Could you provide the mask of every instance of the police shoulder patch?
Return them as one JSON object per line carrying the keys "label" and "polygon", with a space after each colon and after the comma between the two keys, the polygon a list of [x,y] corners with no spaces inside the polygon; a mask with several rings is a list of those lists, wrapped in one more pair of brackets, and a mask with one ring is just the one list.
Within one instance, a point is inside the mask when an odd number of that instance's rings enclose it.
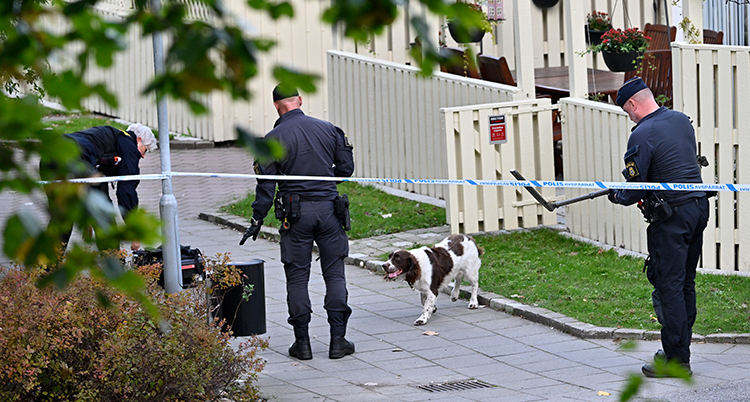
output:
{"label": "police shoulder patch", "polygon": [[626,161],[626,166],[624,174],[628,180],[639,176],[640,174],[636,164],[634,161],[628,161],[627,163]]}
{"label": "police shoulder patch", "polygon": [[262,171],[262,169],[257,161],[254,161],[253,165],[253,169],[256,175],[260,175],[263,174]]}
{"label": "police shoulder patch", "polygon": [[345,146],[353,149],[353,146],[350,141],[347,134],[340,128],[337,126],[335,126],[340,135],[342,136],[344,143]]}

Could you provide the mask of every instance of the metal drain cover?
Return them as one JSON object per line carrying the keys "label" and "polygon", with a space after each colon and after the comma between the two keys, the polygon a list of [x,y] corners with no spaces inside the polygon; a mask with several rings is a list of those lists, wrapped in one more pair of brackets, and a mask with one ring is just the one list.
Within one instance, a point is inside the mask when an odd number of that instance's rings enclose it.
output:
{"label": "metal drain cover", "polygon": [[493,385],[477,380],[465,380],[437,383],[433,383],[426,385],[417,386],[417,388],[425,391],[434,393],[439,392],[444,392],[461,391],[481,389],[494,387]]}

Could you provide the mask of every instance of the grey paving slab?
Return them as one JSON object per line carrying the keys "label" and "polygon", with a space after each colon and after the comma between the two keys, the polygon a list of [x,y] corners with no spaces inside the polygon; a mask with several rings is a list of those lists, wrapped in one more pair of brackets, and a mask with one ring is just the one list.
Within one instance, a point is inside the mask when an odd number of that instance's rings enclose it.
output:
{"label": "grey paving slab", "polygon": [[494,337],[481,338],[482,342],[473,343],[470,347],[479,353],[501,360],[507,356],[529,353],[535,350],[532,346],[526,345],[508,338],[498,336]]}
{"label": "grey paving slab", "polygon": [[546,377],[538,373],[531,372],[517,366],[511,366],[510,370],[495,372],[489,371],[483,374],[476,375],[476,378],[480,380],[491,384],[513,389],[517,388],[514,384],[536,379],[546,378]]}
{"label": "grey paving slab", "polygon": [[496,360],[491,363],[483,365],[474,365],[461,368],[456,368],[454,371],[469,378],[474,378],[485,377],[489,375],[493,376],[498,375],[506,375],[507,373],[517,371],[518,368]]}
{"label": "grey paving slab", "polygon": [[454,343],[442,347],[423,349],[419,350],[418,352],[421,357],[432,360],[439,359],[446,359],[464,356],[474,356],[476,352],[460,344]]}
{"label": "grey paving slab", "polygon": [[533,362],[523,362],[523,356],[517,355],[509,356],[503,359],[504,362],[511,364],[515,364],[522,365],[523,368],[531,372],[543,374],[544,372],[564,369],[568,369],[579,365],[579,363],[565,359],[557,358],[557,356],[547,354],[543,354],[544,358],[545,359]]}
{"label": "grey paving slab", "polygon": [[611,358],[621,356],[618,352],[606,350],[602,350],[593,346],[593,344],[589,343],[587,345],[592,346],[586,349],[567,351],[560,351],[555,354],[559,356],[574,361],[585,364],[598,363],[598,359]]}
{"label": "grey paving slab", "polygon": [[430,364],[417,367],[407,367],[391,370],[392,372],[400,377],[419,384],[424,384],[438,378],[441,381],[451,381],[462,380],[464,378],[450,369],[445,368],[435,364],[428,362]]}
{"label": "grey paving slab", "polygon": [[630,368],[637,367],[642,361],[630,356],[625,356],[620,354],[614,356],[601,358],[596,360],[597,366],[608,370],[609,371],[618,370],[618,369],[630,367]]}

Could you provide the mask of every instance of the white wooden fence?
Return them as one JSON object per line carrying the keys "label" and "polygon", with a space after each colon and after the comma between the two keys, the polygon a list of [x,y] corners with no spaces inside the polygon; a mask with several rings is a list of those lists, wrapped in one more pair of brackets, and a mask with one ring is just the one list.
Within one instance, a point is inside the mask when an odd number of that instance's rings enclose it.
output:
{"label": "white wooden fence", "polygon": [[[335,51],[329,51],[328,91],[330,96],[331,121],[341,127],[347,133],[355,147],[356,177],[411,179],[442,179],[447,177],[446,150],[445,136],[440,124],[440,108],[506,101],[512,100],[519,90],[515,87],[438,72],[429,77],[420,76],[417,68],[354,54]],[[422,184],[398,184],[397,188],[439,198],[447,198],[447,190],[442,186]]]}
{"label": "white wooden fence", "polygon": [[[442,124],[447,148],[448,179],[503,180],[515,180],[510,171],[516,168],[529,180],[554,179],[554,164],[552,130],[552,108],[550,99],[531,100],[468,106],[441,109]],[[449,185],[449,196],[445,199],[452,233],[471,233],[552,225],[556,224],[556,215],[541,206],[521,187]],[[489,116],[504,115],[507,143],[490,144]],[[554,188],[543,188],[538,191],[547,199],[554,199]]]}
{"label": "white wooden fence", "polygon": [[[750,184],[750,135],[750,113],[750,47],[736,47],[677,43],[673,47],[673,65],[675,69],[674,95],[675,99],[675,109],[683,111],[694,120],[700,153],[708,158],[710,165],[702,170],[703,182]],[[721,192],[712,204],[715,204],[705,235],[703,258],[704,266],[725,270],[750,271],[750,194]]]}
{"label": "white wooden fence", "polygon": [[[621,171],[624,167],[623,157],[625,153],[632,123],[625,112],[617,106],[598,102],[563,97],[558,104],[562,119],[563,155],[564,177],[566,181],[606,181],[619,182],[624,180]],[[637,208],[611,204],[604,196],[596,199],[568,205],[565,222],[571,233],[612,245],[644,253],[647,249],[645,232],[646,224]],[[565,189],[565,199],[591,192],[584,189]]]}
{"label": "white wooden fence", "polygon": [[[321,79],[316,94],[303,94],[303,109],[308,114],[325,119],[330,117],[328,94],[324,89],[327,85],[326,51],[331,49],[351,52],[400,63],[410,63],[409,44],[414,41],[416,35],[408,25],[409,17],[425,12],[417,2],[410,2],[403,6],[401,15],[382,35],[372,38],[366,43],[355,43],[319,20],[322,11],[329,5],[329,1],[290,0],[296,10],[294,20],[284,18],[274,21],[247,7],[245,0],[225,0],[226,6],[255,30],[251,34],[275,40],[280,44],[270,53],[262,56],[259,63],[260,70],[258,78],[252,81],[250,89],[257,95],[250,102],[234,101],[222,94],[209,94],[202,98],[211,110],[209,115],[197,117],[191,115],[187,106],[169,100],[170,131],[216,142],[235,140],[234,126],[240,125],[259,135],[268,131],[277,117],[269,95],[275,83],[270,70],[275,64],[282,64],[319,75]],[[106,71],[93,67],[86,77],[91,82],[104,83],[119,96],[119,107],[111,108],[98,98],[88,99],[84,106],[91,111],[99,112],[155,127],[157,124],[154,97],[141,94],[153,74],[153,55],[151,38],[142,36],[140,31],[134,29],[127,34],[128,49],[118,57],[115,66]],[[523,22],[532,27],[534,55],[534,67],[566,65],[573,56],[565,54],[566,28],[563,15],[565,0],[561,0],[556,7],[544,10],[531,6],[531,21]],[[614,27],[640,26],[655,21],[650,0],[620,0],[612,11],[612,0],[587,0],[584,14],[594,10],[611,12]],[[494,39],[488,34],[481,45],[471,45],[487,54],[505,56],[513,69],[516,63],[513,12],[516,0],[505,0],[505,14],[508,19],[498,25]],[[120,20],[133,11],[133,0],[105,0],[97,3],[97,8],[107,19]],[[201,4],[190,0],[179,0],[187,5],[190,19],[210,19],[212,14]],[[446,38],[446,44],[455,46],[442,21],[436,17],[431,17],[428,22],[437,44],[441,31]],[[51,24],[62,24],[59,20]]]}
{"label": "white wooden fence", "polygon": [[[676,43],[672,47],[674,75],[674,108],[685,113],[693,119],[700,154],[708,157],[709,167],[702,169],[703,181],[709,183],[750,184],[750,138],[746,134],[750,129],[750,53],[750,47],[738,47]],[[564,173],[566,180],[580,180],[621,181],[622,161],[631,124],[620,108],[588,101],[565,98],[558,103],[563,115]],[[705,231],[701,267],[725,271],[750,271],[750,194],[742,193],[720,192],[716,198],[712,198],[709,223]],[[644,221],[635,207],[614,206],[601,198],[590,202],[570,205],[565,221],[571,232],[606,243],[641,252],[647,252]],[[566,190],[566,197],[578,195],[583,191]]]}

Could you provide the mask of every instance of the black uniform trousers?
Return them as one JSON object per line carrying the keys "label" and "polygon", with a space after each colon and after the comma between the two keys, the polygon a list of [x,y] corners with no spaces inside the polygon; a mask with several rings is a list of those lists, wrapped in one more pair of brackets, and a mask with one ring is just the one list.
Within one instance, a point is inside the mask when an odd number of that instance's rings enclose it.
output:
{"label": "black uniform trousers", "polygon": [[312,309],[308,289],[311,267],[313,241],[318,245],[321,269],[326,288],[324,307],[327,313],[332,337],[341,337],[345,335],[347,322],[352,311],[347,302],[348,296],[346,284],[344,259],[349,253],[348,239],[339,220],[334,216],[334,201],[316,201],[300,200],[300,219],[290,225],[289,229],[280,228],[281,259],[284,266],[287,285],[288,321],[294,328],[296,338],[306,337]]}
{"label": "black uniform trousers", "polygon": [[667,359],[689,364],[692,329],[697,314],[695,285],[696,269],[701,254],[703,239],[703,231],[706,227],[709,211],[709,205],[706,196],[690,200],[673,208],[673,215],[665,220],[651,223],[647,230],[648,249],[650,256],[647,266],[647,278],[654,287],[652,298],[654,309],[658,319],[662,326],[661,333],[662,345]]}

